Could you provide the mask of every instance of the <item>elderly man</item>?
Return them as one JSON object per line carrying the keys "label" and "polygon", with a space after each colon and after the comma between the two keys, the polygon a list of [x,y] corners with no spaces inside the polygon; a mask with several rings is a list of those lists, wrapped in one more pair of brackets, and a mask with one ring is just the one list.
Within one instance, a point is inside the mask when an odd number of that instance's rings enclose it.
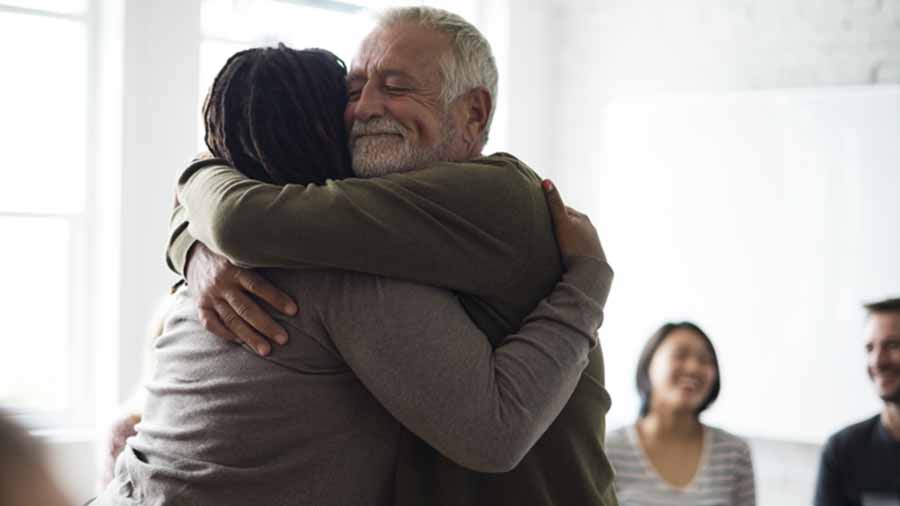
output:
{"label": "elderly man", "polygon": [[[348,77],[349,101],[346,112],[355,172],[380,189],[371,194],[348,182],[334,184],[342,193],[325,197],[314,188],[279,188],[244,180],[230,168],[201,163],[189,169],[180,181],[179,196],[185,207],[176,212],[169,258],[174,270],[184,272],[197,297],[205,327],[221,336],[246,342],[264,355],[271,350],[263,335],[283,344],[286,332],[245,294],[246,290],[290,313],[293,303],[258,274],[236,268],[195,241],[195,237],[236,264],[259,267],[331,267],[396,277],[457,290],[462,306],[496,346],[502,347],[561,274],[547,218],[537,185],[519,190],[523,175],[535,182],[533,173],[509,155],[480,156],[488,135],[497,83],[496,67],[487,42],[475,28],[457,16],[436,9],[412,8],[389,10],[361,46]],[[412,430],[441,452],[437,453],[410,434],[402,440],[396,471],[394,504],[616,504],[611,485],[612,472],[602,448],[609,398],[603,387],[602,355],[597,347],[569,402],[532,449],[506,474],[481,474],[455,464],[496,472],[512,466],[474,466],[425,432]],[[470,437],[461,426],[454,437],[463,442]],[[467,162],[455,168],[437,162]]]}
{"label": "elderly man", "polygon": [[864,343],[867,359],[867,372],[884,404],[882,411],[873,417],[845,428],[829,438],[821,457],[814,504],[818,506],[835,506],[900,505],[900,297],[866,305],[868,316]]}

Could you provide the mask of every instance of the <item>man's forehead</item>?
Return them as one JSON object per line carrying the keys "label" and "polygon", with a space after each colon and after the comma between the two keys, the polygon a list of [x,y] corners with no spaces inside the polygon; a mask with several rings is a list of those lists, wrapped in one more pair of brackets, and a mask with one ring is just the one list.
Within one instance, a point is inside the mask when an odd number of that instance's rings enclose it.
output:
{"label": "man's forehead", "polygon": [[445,34],[429,28],[409,23],[402,23],[385,27],[377,28],[364,39],[351,63],[350,76],[362,77],[372,73],[387,73],[412,75],[421,74],[421,70],[436,66],[438,56],[448,49],[449,37]]}
{"label": "man's forehead", "polygon": [[871,342],[877,340],[883,340],[887,339],[896,340],[900,339],[900,312],[881,312],[873,313],[868,319],[865,337],[866,342]]}

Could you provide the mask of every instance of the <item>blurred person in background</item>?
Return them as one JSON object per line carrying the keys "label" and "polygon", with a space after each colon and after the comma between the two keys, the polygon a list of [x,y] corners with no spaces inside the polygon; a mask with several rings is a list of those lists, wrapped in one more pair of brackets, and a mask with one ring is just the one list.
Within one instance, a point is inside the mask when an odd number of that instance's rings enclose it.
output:
{"label": "blurred person in background", "polygon": [[0,408],[0,506],[69,506],[73,504],[68,500],[54,480],[43,459],[43,448],[12,420],[8,413]]}
{"label": "blurred person in background", "polygon": [[821,455],[814,501],[815,506],[900,506],[900,297],[865,305],[867,319],[864,341],[867,372],[883,405],[882,411],[873,417],[845,428],[829,438]]}
{"label": "blurred person in background", "polygon": [[665,323],[653,334],[643,349],[638,362],[636,378],[637,388],[641,398],[639,417],[635,424],[612,431],[607,437],[607,451],[616,473],[615,484],[621,506],[693,506],[704,505],[753,506],[755,502],[755,485],[751,454],[748,444],[740,438],[723,430],[703,424],[699,417],[718,397],[721,384],[717,355],[710,339],[697,325],[689,322]]}

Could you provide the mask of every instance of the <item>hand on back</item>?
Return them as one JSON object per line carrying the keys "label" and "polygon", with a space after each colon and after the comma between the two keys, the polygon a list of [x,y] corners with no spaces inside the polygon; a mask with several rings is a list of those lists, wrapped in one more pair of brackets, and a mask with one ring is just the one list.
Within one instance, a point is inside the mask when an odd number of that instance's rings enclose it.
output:
{"label": "hand on back", "polygon": [[186,269],[186,281],[196,296],[199,320],[207,330],[223,338],[239,343],[247,344],[261,355],[267,355],[271,350],[270,340],[282,345],[287,342],[288,334],[257,301],[254,296],[289,316],[296,313],[297,307],[290,297],[259,274],[233,265],[225,258],[212,252],[199,241],[191,250]]}
{"label": "hand on back", "polygon": [[564,204],[555,185],[549,180],[544,180],[542,187],[544,191],[553,224],[554,231],[560,252],[563,257],[574,256],[581,256],[592,257],[605,262],[606,260],[598,235],[588,216]]}

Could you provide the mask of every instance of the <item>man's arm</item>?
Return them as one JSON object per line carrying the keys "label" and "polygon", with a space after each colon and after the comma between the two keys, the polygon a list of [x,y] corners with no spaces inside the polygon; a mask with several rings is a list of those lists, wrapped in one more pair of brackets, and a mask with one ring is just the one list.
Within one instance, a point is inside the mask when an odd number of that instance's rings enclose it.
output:
{"label": "man's arm", "polygon": [[196,239],[187,231],[188,225],[188,221],[187,210],[176,199],[175,206],[170,217],[169,227],[170,237],[166,253],[166,261],[169,268],[178,275],[184,277],[186,273],[189,255],[193,246],[197,243]]}
{"label": "man's arm", "polygon": [[358,377],[386,409],[406,427],[455,462],[481,472],[504,472],[513,468],[549,426],[571,396],[587,362],[588,352],[596,344],[595,331],[599,327],[612,273],[605,263],[585,256],[567,259],[568,270],[551,295],[528,316],[523,327],[495,350],[469,318],[452,292],[363,274],[346,273],[339,288],[330,292],[337,295],[324,299],[319,309],[333,342]]}
{"label": "man's arm", "polygon": [[[410,280],[483,296],[497,293],[518,277],[526,264],[536,226],[535,207],[543,205],[537,177],[510,156],[496,156],[465,163],[440,163],[419,171],[376,178],[333,181],[325,185],[271,185],[248,179],[235,169],[223,165],[195,164],[180,178],[178,196],[187,213],[189,234],[239,266],[299,268],[312,266],[338,268]],[[190,237],[175,232],[173,243],[179,247],[168,256],[176,270],[183,269]],[[177,232],[183,222],[173,223]]]}
{"label": "man's arm", "polygon": [[[362,271],[442,286],[477,295],[501,294],[507,284],[521,278],[522,269],[528,264],[536,243],[547,238],[548,220],[536,175],[512,156],[500,154],[461,164],[437,164],[431,169],[367,180],[346,180],[323,186],[276,186],[253,181],[215,159],[195,163],[180,177],[180,197],[192,210],[192,227],[200,238],[238,263],[257,266],[299,267],[312,265]],[[199,296],[201,320],[207,329],[226,338],[244,341],[265,355],[270,349],[265,337],[281,343],[286,334],[246,293],[253,293],[277,308],[294,307],[288,298],[260,276],[222,261],[191,236],[185,211],[177,210],[171,226],[174,231],[168,254],[169,265],[184,274],[188,262],[202,266],[187,273],[188,282]],[[550,273],[559,268],[556,259],[545,259]]]}

